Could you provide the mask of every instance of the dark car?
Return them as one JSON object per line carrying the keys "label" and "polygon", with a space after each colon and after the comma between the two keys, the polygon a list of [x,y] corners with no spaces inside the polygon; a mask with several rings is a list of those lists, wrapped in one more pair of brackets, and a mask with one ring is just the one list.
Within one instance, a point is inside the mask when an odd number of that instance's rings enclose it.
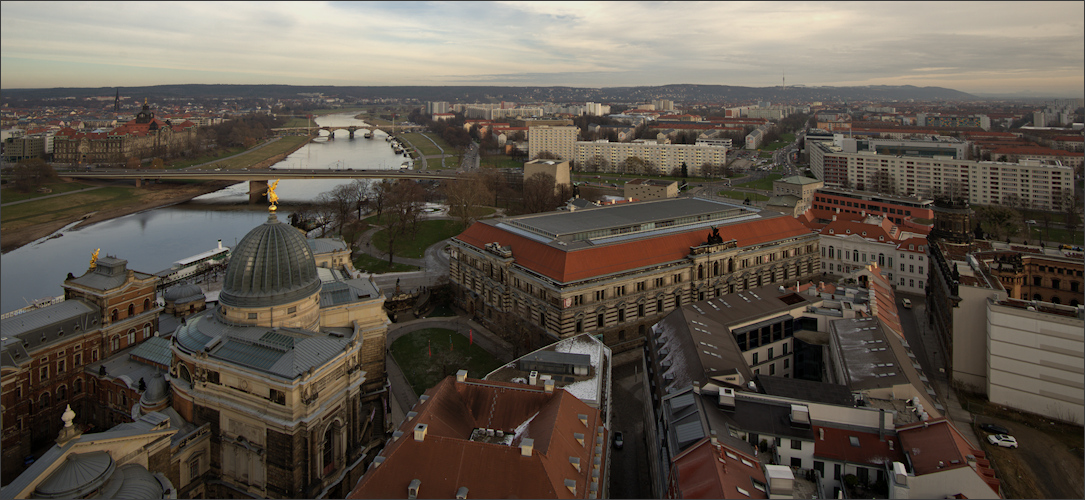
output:
{"label": "dark car", "polygon": [[624,437],[622,431],[616,431],[613,436],[613,444],[616,449],[622,449],[624,445]]}
{"label": "dark car", "polygon": [[980,429],[993,434],[1009,434],[1009,430],[1002,426],[997,425],[989,423],[979,425]]}

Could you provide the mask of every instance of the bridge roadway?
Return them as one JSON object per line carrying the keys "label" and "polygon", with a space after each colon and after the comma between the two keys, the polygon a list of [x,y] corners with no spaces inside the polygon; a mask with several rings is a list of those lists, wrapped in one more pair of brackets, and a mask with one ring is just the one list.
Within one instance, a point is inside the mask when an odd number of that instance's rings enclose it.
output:
{"label": "bridge roadway", "polygon": [[135,180],[137,188],[141,186],[143,180],[199,180],[248,181],[250,201],[255,202],[267,191],[267,182],[272,179],[353,179],[357,178],[378,179],[456,179],[457,171],[399,170],[376,170],[348,169],[326,170],[302,169],[247,169],[226,171],[192,170],[158,171],[154,170],[102,170],[90,172],[58,172],[58,176],[66,178],[94,180]]}

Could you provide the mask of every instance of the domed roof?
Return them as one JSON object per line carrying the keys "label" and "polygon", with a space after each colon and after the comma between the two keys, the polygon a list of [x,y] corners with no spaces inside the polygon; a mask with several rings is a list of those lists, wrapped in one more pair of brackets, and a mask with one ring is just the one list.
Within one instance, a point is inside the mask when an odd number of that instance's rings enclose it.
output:
{"label": "domed roof", "polygon": [[228,265],[219,299],[223,305],[237,307],[269,307],[299,300],[318,292],[321,286],[313,254],[304,236],[296,228],[280,222],[274,214],[270,214],[267,222],[251,230],[234,248]]}
{"label": "domed roof", "polygon": [[197,298],[204,298],[204,292],[199,286],[194,284],[185,282],[173,286],[167,289],[163,295],[164,300],[171,302],[187,302]]}
{"label": "domed roof", "polygon": [[141,398],[141,404],[147,406],[151,406],[162,401],[167,398],[168,394],[167,384],[161,372],[156,372],[147,383],[147,386]]}

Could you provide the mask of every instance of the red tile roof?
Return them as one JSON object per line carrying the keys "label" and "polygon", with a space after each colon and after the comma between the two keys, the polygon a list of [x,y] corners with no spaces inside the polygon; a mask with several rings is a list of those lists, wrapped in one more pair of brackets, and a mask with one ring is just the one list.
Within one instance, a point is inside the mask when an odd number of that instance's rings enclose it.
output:
{"label": "red tile roof", "polygon": [[[891,436],[885,436],[884,441],[879,439],[878,434],[818,426],[814,426],[815,441],[814,446],[814,457],[836,461],[875,465],[888,464],[896,461],[904,463],[905,459],[898,438]],[[859,446],[851,445],[851,437],[857,438]]]}
{"label": "red tile roof", "polygon": [[1000,484],[983,452],[972,447],[964,437],[944,417],[897,428],[898,436],[904,449],[909,450],[915,476],[935,473],[945,470],[969,467],[967,456],[971,455],[976,458],[975,473],[1001,497]]}
{"label": "red tile roof", "polygon": [[[404,434],[382,450],[383,463],[368,470],[347,498],[401,498],[407,496],[407,487],[413,479],[420,479],[419,498],[453,498],[460,487],[468,487],[468,498],[575,498],[564,482],[566,478],[576,480],[576,498],[586,498],[589,492],[597,426],[603,425],[599,412],[560,388],[549,394],[536,386],[470,379],[460,384],[451,376],[426,392],[430,399],[415,406],[416,417],[406,420],[399,429]],[[479,428],[500,430],[516,434],[509,445],[469,440],[472,431]],[[429,427],[423,441],[415,441],[413,433],[416,424],[425,424]],[[534,440],[531,457],[521,456],[520,446],[527,437]],[[605,466],[609,436],[604,435],[601,450]],[[581,466],[579,473],[570,462],[570,457],[579,457]],[[580,445],[573,433],[585,434],[585,445]],[[589,416],[586,427],[579,419],[580,413]]]}
{"label": "red tile roof", "polygon": [[[503,246],[510,246],[517,264],[562,283],[566,283],[684,259],[690,252],[690,247],[701,245],[708,230],[702,227],[680,232],[608,244],[600,244],[587,248],[568,251],[515,234],[484,222],[477,222],[455,238],[482,250],[487,243],[498,242]],[[810,230],[791,217],[781,216],[720,226],[720,234],[724,240],[736,239],[739,248],[808,234]]]}
{"label": "red tile roof", "polygon": [[[703,439],[700,443],[688,449],[674,459],[672,469],[678,479],[677,492],[670,492],[673,497],[682,498],[746,498],[763,499],[768,498],[767,493],[752,486],[754,479],[763,485],[767,485],[765,474],[757,459],[723,445],[713,446],[709,439]],[[743,458],[751,465],[743,464]],[[746,495],[737,489],[742,487]],[[740,458],[731,458],[729,454]]]}

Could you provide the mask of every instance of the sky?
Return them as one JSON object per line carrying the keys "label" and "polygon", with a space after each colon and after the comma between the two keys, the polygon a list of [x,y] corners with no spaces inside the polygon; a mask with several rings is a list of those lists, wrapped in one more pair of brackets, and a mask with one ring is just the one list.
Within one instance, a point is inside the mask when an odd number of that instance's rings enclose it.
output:
{"label": "sky", "polygon": [[0,88],[108,87],[171,84],[266,84],[354,86],[461,85],[613,87],[676,84],[711,84],[762,87],[788,85],[827,86],[896,85],[939,86],[971,93],[1071,97],[1085,96],[1085,2],[397,2],[24,2],[4,0],[0,7]]}

